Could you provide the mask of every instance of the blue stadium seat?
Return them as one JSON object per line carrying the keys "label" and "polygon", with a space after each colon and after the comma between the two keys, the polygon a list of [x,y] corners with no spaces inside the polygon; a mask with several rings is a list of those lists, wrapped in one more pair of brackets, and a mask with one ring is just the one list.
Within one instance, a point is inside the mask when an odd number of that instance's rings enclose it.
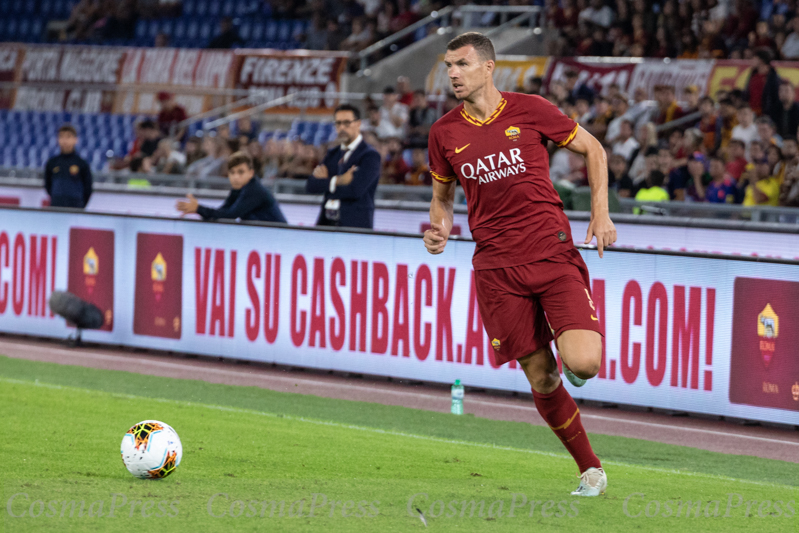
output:
{"label": "blue stadium seat", "polygon": [[[192,16],[195,12],[195,0],[183,0],[182,5],[182,14],[185,16]],[[202,0],[199,1],[202,2]]]}
{"label": "blue stadium seat", "polygon": [[278,32],[278,25],[277,21],[271,20],[266,23],[266,30],[264,35],[264,39],[268,41],[272,41],[276,39]]}
{"label": "blue stadium seat", "polygon": [[148,25],[147,34],[148,38],[154,39],[157,34],[158,34],[159,30],[159,21],[157,20],[151,20]]}
{"label": "blue stadium seat", "polygon": [[191,40],[192,39],[196,39],[198,35],[199,31],[199,20],[193,19],[188,23],[186,31],[186,38]]}
{"label": "blue stadium seat", "polygon": [[231,17],[235,14],[234,11],[234,7],[233,0],[225,0],[221,7],[221,15],[225,17]]}
{"label": "blue stadium seat", "polygon": [[179,19],[175,21],[174,27],[172,33],[172,37],[176,40],[183,39],[186,34],[186,29],[187,23],[185,19]]}
{"label": "blue stadium seat", "polygon": [[234,9],[235,15],[240,16],[248,14],[254,11],[256,7],[252,5],[252,3],[248,0],[236,0]]}
{"label": "blue stadium seat", "polygon": [[207,4],[207,15],[215,17],[220,15],[220,0],[210,0]]}
{"label": "blue stadium seat", "polygon": [[5,36],[7,40],[15,40],[17,36],[17,19],[11,18],[7,20]]}
{"label": "blue stadium seat", "polygon": [[40,18],[36,18],[31,21],[30,25],[29,38],[32,42],[38,42],[41,40],[44,24],[43,20]]}
{"label": "blue stadium seat", "polygon": [[250,38],[255,41],[259,41],[263,37],[264,31],[264,26],[261,21],[257,21],[253,23]]}
{"label": "blue stadium seat", "polygon": [[11,12],[17,14],[21,14],[23,11],[24,4],[23,0],[12,0],[11,6],[10,9]]}
{"label": "blue stadium seat", "polygon": [[135,30],[135,37],[138,39],[144,39],[147,35],[148,21],[144,20],[138,20]]}
{"label": "blue stadium seat", "polygon": [[239,27],[238,31],[241,38],[246,41],[250,39],[250,37],[252,26],[249,21],[243,21]]}
{"label": "blue stadium seat", "polygon": [[200,26],[198,38],[204,40],[208,40],[211,38],[212,28],[211,22],[205,19]]}
{"label": "blue stadium seat", "polygon": [[173,35],[174,20],[170,19],[166,19],[161,21],[160,28],[160,32],[170,37]]}
{"label": "blue stadium seat", "polygon": [[203,0],[198,0],[195,7],[195,15],[200,17],[204,17],[206,15],[207,11],[207,2]]}
{"label": "blue stadium seat", "polygon": [[280,21],[277,40],[284,42],[289,41],[291,34],[291,22],[287,21]]}

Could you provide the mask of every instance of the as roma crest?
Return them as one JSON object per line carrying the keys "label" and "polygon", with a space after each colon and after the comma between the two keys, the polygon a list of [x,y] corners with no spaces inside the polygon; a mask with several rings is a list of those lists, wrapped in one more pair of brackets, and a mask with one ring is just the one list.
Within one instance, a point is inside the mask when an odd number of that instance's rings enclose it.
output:
{"label": "as roma crest", "polygon": [[511,126],[505,130],[505,134],[508,138],[509,140],[513,141],[517,141],[520,137],[520,128],[519,128],[515,126]]}
{"label": "as roma crest", "polygon": [[759,338],[759,344],[764,363],[767,369],[773,358],[776,346],[776,339],[779,333],[779,317],[773,309],[768,303],[758,316],[757,331]]}

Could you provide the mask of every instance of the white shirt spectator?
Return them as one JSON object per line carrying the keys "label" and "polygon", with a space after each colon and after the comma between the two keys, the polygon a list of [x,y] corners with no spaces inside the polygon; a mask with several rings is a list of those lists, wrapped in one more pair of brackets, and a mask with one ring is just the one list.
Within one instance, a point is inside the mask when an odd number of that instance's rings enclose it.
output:
{"label": "white shirt spectator", "polygon": [[559,149],[555,151],[550,159],[550,178],[553,183],[565,178],[570,174],[570,166],[568,150],[564,149]]}
{"label": "white shirt spectator", "polygon": [[[385,105],[380,107],[380,122],[375,132],[379,139],[395,138],[403,139],[405,135],[405,131],[409,118],[409,112],[408,107],[404,104],[397,102],[389,109]],[[398,118],[402,121],[398,127],[391,118]]]}
{"label": "white shirt spectator", "polygon": [[789,59],[795,59],[799,58],[799,33],[793,32],[787,36],[781,49],[781,52],[784,58]]}
{"label": "white shirt spectator", "polygon": [[603,6],[597,10],[593,7],[588,7],[579,13],[579,20],[587,20],[587,21],[607,29],[611,26],[614,16],[613,10],[607,6]]}
{"label": "white shirt spectator", "polygon": [[749,161],[750,159],[749,149],[752,141],[759,139],[759,137],[756,124],[753,123],[745,128],[739,124],[735,126],[732,131],[731,138],[743,141],[745,145],[746,157]]}
{"label": "white shirt spectator", "polygon": [[616,142],[613,146],[612,153],[621,155],[629,162],[632,156],[636,149],[640,146],[638,142],[634,137],[630,137],[625,141],[620,141]]}

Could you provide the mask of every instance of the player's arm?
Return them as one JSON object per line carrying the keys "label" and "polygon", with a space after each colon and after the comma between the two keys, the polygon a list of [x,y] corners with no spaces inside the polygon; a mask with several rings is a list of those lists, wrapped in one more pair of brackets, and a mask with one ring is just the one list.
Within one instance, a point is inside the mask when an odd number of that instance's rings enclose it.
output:
{"label": "player's arm", "polygon": [[425,231],[424,238],[424,244],[430,254],[439,254],[443,252],[453,225],[453,209],[456,184],[455,180],[444,182],[434,179],[433,182],[433,195],[430,208],[430,213],[431,229]]}
{"label": "player's arm", "polygon": [[594,236],[597,240],[597,247],[600,259],[603,255],[603,249],[613,244],[618,239],[615,227],[609,216],[608,203],[608,171],[606,153],[600,142],[583,128],[579,126],[573,140],[565,147],[571,151],[581,155],[585,158],[589,183],[591,190],[591,216],[586,238],[585,244],[589,244]]}

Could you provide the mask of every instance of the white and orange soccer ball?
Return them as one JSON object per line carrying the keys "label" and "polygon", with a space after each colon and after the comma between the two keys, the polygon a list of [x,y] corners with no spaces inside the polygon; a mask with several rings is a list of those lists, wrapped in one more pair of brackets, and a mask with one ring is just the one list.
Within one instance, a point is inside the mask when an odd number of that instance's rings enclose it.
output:
{"label": "white and orange soccer ball", "polygon": [[131,427],[124,436],[121,445],[121,451],[122,459],[127,469],[133,476],[143,479],[158,479],[167,477],[179,466],[182,456],[182,444],[176,431],[166,423],[155,420],[145,420]]}

